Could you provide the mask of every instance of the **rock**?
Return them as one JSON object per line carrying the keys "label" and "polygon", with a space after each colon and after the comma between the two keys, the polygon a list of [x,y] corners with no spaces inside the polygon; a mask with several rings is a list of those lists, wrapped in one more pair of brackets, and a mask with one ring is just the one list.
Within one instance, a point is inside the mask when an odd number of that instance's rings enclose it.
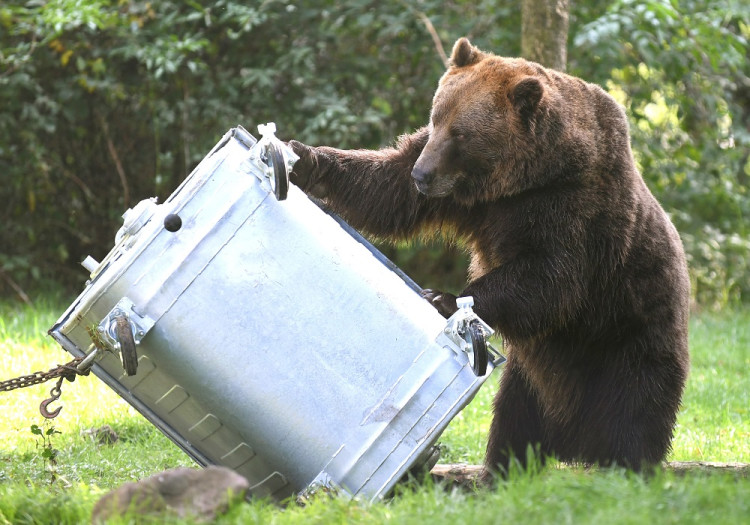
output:
{"label": "rock", "polygon": [[90,437],[102,445],[109,445],[115,443],[119,438],[118,434],[108,425],[105,425],[101,427],[88,429],[81,431],[82,435]]}
{"label": "rock", "polygon": [[189,517],[202,522],[210,522],[218,515],[226,512],[231,502],[245,497],[250,484],[244,477],[225,467],[210,466],[201,470],[184,467],[168,470],[139,481],[126,483],[103,496],[95,505],[92,514],[92,522],[96,524],[105,522],[112,517],[136,514],[152,516],[162,514],[171,514],[181,518]]}

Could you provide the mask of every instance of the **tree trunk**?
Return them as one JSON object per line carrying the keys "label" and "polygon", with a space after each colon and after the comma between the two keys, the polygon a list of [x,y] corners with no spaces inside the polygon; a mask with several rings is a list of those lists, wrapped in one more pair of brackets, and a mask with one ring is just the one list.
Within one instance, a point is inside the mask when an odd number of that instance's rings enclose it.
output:
{"label": "tree trunk", "polygon": [[522,28],[521,51],[523,57],[529,60],[537,62],[544,66],[561,71],[565,71],[567,56],[567,44],[569,20],[569,0],[522,0]]}

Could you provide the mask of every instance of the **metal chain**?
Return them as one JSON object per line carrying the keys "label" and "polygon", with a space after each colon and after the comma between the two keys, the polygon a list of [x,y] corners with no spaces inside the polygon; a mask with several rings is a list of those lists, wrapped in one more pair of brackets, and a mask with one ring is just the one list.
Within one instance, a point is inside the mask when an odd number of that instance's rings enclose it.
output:
{"label": "metal chain", "polygon": [[85,357],[78,357],[63,365],[60,365],[46,372],[41,371],[0,382],[0,392],[9,391],[42,383],[55,378],[59,378],[56,384],[50,391],[50,397],[41,402],[40,407],[40,412],[42,416],[48,419],[55,418],[63,407],[59,407],[54,410],[49,410],[48,405],[53,402],[58,400],[61,394],[61,387],[64,380],[74,381],[77,375],[88,375],[93,359],[96,354],[96,350]]}
{"label": "metal chain", "polygon": [[68,379],[69,381],[73,381],[76,375],[88,375],[89,369],[82,371],[77,369],[77,366],[83,361],[84,357],[78,357],[63,365],[60,365],[46,372],[39,371],[28,375],[24,375],[0,382],[0,392],[9,391],[42,383],[59,377]]}
{"label": "metal chain", "polygon": [[52,379],[59,378],[55,386],[51,389],[49,398],[40,403],[40,412],[43,417],[50,419],[55,418],[59,413],[62,407],[50,411],[47,405],[60,399],[62,383],[66,379],[72,383],[78,375],[88,375],[95,359],[100,350],[106,350],[98,333],[91,327],[86,327],[87,331],[92,339],[94,348],[87,356],[77,357],[63,365],[58,365],[46,372],[39,371],[0,382],[0,392],[10,391],[46,382]]}

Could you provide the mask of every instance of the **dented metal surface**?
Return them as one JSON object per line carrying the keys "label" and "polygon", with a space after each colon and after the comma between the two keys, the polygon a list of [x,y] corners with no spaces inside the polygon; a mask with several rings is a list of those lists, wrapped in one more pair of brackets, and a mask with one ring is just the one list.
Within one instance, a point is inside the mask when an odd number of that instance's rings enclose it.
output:
{"label": "dented metal surface", "polygon": [[[282,500],[318,485],[370,500],[384,497],[411,467],[431,453],[431,448],[451,419],[470,401],[501,358],[494,354],[484,376],[475,376],[465,349],[446,333],[446,320],[419,295],[415,285],[341,220],[324,212],[293,185],[282,202],[273,193],[278,186],[265,181],[253,155],[254,138],[240,127],[230,131],[163,205],[150,200],[128,212],[115,246],[102,262],[86,260],[91,277],[84,291],[49,331],[74,356],[84,356],[92,347],[92,326],[112,352],[102,352],[92,371],[201,464],[222,464],[244,475],[251,483],[250,494]],[[129,319],[137,345],[137,373],[125,375],[109,325],[116,311]]]}

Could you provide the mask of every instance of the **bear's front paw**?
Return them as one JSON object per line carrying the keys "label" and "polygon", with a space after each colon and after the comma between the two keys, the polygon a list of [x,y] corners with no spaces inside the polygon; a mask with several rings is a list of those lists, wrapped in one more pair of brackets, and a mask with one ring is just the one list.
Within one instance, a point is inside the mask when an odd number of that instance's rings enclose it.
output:
{"label": "bear's front paw", "polygon": [[458,308],[455,295],[445,292],[429,289],[425,289],[421,291],[421,295],[435,307],[441,315],[447,318],[457,311]]}
{"label": "bear's front paw", "polygon": [[311,181],[311,177],[315,163],[314,158],[315,154],[312,148],[302,143],[295,140],[289,140],[288,145],[299,158],[295,163],[292,173],[290,175],[290,180],[302,189],[305,190]]}
{"label": "bear's front paw", "polygon": [[294,165],[293,170],[290,174],[290,181],[304,191],[309,194],[322,199],[326,197],[327,191],[325,187],[320,181],[320,161],[319,156],[314,147],[311,147],[295,140],[291,140],[287,143],[300,158]]}

